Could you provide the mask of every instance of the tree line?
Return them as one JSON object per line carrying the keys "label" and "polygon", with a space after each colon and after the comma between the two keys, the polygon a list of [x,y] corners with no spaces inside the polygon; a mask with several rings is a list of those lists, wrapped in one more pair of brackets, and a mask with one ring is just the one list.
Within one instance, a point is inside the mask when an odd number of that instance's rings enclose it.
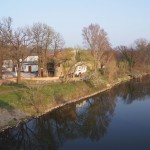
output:
{"label": "tree line", "polygon": [[[35,54],[38,56],[38,64],[39,68],[45,68],[47,63],[51,59],[49,54],[53,55],[54,60],[61,60],[64,64],[64,72],[69,73],[71,67],[77,62],[81,61],[85,63],[90,66],[90,70],[97,80],[97,76],[104,76],[110,81],[114,79],[118,76],[121,76],[126,74],[144,72],[150,72],[150,43],[145,39],[138,39],[134,42],[132,47],[128,47],[123,45],[117,46],[116,48],[112,48],[108,38],[107,33],[100,25],[96,24],[91,24],[87,27],[83,27],[82,33],[85,49],[79,48],[74,48],[75,51],[76,49],[76,57],[73,63],[71,51],[73,48],[65,48],[64,47],[65,41],[59,32],[56,32],[53,28],[46,24],[40,23],[35,23],[31,26],[21,27],[15,29],[12,25],[13,21],[11,17],[0,19],[0,77],[2,77],[2,70],[3,60],[10,59],[16,63],[18,67],[17,74],[18,72],[17,81],[19,83],[21,78],[20,77],[21,68],[23,61],[27,56]],[[62,51],[64,53],[58,55],[58,51]],[[40,76],[40,69],[39,74]]]}
{"label": "tree line", "polygon": [[19,84],[20,80],[20,76],[21,68],[23,61],[27,56],[35,54],[38,55],[38,64],[39,68],[44,68],[48,58],[48,54],[49,50],[54,55],[56,51],[61,49],[64,45],[64,41],[60,33],[56,32],[53,28],[46,24],[40,23],[34,23],[31,27],[27,26],[25,27],[13,28],[12,23],[13,22],[12,18],[8,17],[9,18],[4,18],[0,20],[0,77],[2,77],[2,70],[3,60],[10,59],[14,61],[17,65],[18,66],[17,73],[17,81]]}
{"label": "tree line", "polygon": [[88,26],[83,28],[82,33],[84,43],[91,55],[93,60],[93,69],[95,77],[95,82],[98,82],[98,78],[103,75],[107,81],[113,81],[119,77],[122,77],[127,75],[131,75],[133,76],[144,73],[150,73],[150,42],[143,38],[140,38],[134,41],[134,43],[130,46],[121,45],[114,48],[112,48],[108,38],[107,36],[107,32],[97,24],[91,24]]}

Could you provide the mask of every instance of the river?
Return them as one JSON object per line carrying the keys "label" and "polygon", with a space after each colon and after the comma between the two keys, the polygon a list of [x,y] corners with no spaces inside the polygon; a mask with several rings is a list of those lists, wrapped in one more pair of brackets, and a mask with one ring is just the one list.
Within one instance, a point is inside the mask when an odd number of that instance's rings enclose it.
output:
{"label": "river", "polygon": [[33,119],[25,123],[20,124],[18,127],[6,130],[0,134],[0,150],[84,150],[150,150],[150,76],[146,76],[141,79],[136,79],[119,85],[109,90],[84,100],[71,104],[67,105],[63,107],[48,113],[36,119]]}

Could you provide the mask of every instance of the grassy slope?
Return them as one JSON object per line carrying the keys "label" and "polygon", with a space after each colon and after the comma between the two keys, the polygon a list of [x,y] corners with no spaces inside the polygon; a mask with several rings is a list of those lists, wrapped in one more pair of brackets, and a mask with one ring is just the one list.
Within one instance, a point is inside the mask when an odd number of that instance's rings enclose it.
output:
{"label": "grassy slope", "polygon": [[70,101],[86,96],[103,89],[106,88],[108,83],[106,81],[105,85],[98,86],[97,88],[93,86],[88,82],[78,81],[74,82],[60,84],[62,83],[52,83],[48,85],[42,86],[37,87],[39,88],[33,88],[33,87],[28,89],[21,86],[16,85],[14,86],[0,86],[0,91],[9,91],[12,89],[21,89],[19,88],[23,89],[18,91],[8,93],[0,94],[0,108],[13,109],[19,109],[22,111],[26,112],[30,115],[38,113],[41,113],[60,104],[63,104]]}
{"label": "grassy slope", "polygon": [[[42,86],[44,87],[37,88],[33,88],[28,90],[26,89],[19,91],[1,94],[0,95],[0,108],[4,108],[11,109],[18,108],[31,114],[38,110],[40,112],[41,112],[46,109],[48,109],[57,105],[65,103],[74,99],[77,99],[81,97],[92,93],[99,90],[86,83],[81,81],[79,81],[77,82],[68,83],[62,84],[58,83]],[[15,89],[15,87],[10,86],[5,87],[1,86],[0,89],[2,91],[9,91],[13,89]]]}
{"label": "grassy slope", "polygon": [[13,86],[12,86],[0,86],[0,92],[11,90],[13,90],[17,88]]}
{"label": "grassy slope", "polygon": [[[21,108],[22,106],[22,104],[20,100],[21,98],[22,92],[20,91],[16,91],[18,92],[12,92],[5,94],[7,93],[1,94],[0,95],[0,108],[12,109],[17,108]],[[9,88],[8,88],[9,90],[11,89]],[[1,90],[1,86],[0,88]],[[5,90],[6,92],[6,89]]]}
{"label": "grassy slope", "polygon": [[90,86],[84,82],[80,81],[77,82],[69,83],[62,84],[58,83],[48,85],[38,88],[33,88],[32,90],[28,90],[24,91],[23,96],[23,106],[25,106],[24,109],[31,113],[35,113],[35,110],[39,112],[42,112],[46,110],[47,109],[51,108],[60,104],[63,104],[69,101],[80,98],[83,96],[87,95],[94,92],[96,89]]}

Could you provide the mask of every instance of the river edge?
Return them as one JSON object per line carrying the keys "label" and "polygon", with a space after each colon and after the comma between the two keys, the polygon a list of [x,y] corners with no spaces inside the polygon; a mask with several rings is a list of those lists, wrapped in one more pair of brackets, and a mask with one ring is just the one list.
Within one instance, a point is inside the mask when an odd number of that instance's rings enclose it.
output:
{"label": "river edge", "polygon": [[[17,120],[16,120],[12,123],[13,122],[9,123],[11,122],[9,121],[4,124],[8,124],[7,125],[0,127],[1,129],[0,128],[0,133],[5,131],[6,129],[16,127],[20,124],[23,123],[25,123],[33,119],[38,118],[54,110],[62,107],[66,105],[67,105],[83,100],[96,95],[111,89],[116,86],[123,83],[127,82],[133,79],[132,77],[126,76],[128,77],[120,78],[119,77],[119,81],[112,82],[112,83],[107,85],[107,87],[97,91],[91,94],[84,96],[81,97],[76,99],[71,100],[65,103],[59,104],[56,106],[52,107],[48,109],[43,112],[39,113],[41,114],[37,114],[34,116],[26,116]],[[144,74],[139,77],[136,78],[140,78],[144,76],[148,75],[150,74]]]}

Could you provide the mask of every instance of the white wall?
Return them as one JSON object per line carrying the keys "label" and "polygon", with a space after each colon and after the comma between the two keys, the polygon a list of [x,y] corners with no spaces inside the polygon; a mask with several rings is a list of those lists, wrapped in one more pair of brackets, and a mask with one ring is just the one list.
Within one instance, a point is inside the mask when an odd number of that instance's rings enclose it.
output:
{"label": "white wall", "polygon": [[38,65],[34,65],[24,64],[22,66],[22,71],[24,72],[28,72],[29,68],[28,70],[29,66],[31,66],[31,72],[35,72],[38,71]]}
{"label": "white wall", "polygon": [[34,72],[38,71],[38,65],[32,65],[31,68],[31,72]]}

